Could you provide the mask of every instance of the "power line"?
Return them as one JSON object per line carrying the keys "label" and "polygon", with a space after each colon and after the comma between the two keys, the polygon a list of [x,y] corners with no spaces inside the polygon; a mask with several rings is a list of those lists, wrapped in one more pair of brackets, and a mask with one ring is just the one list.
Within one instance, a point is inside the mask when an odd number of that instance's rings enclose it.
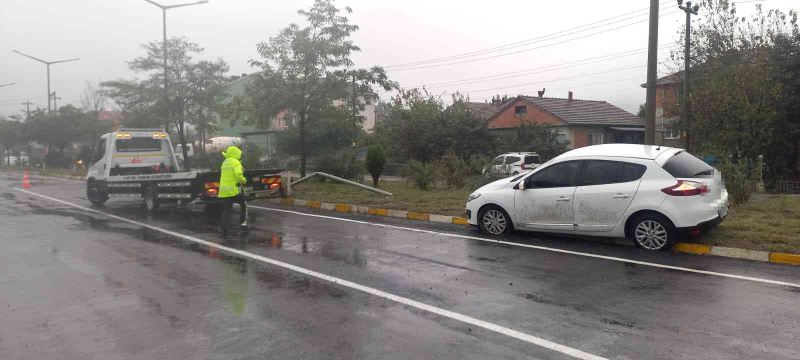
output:
{"label": "power line", "polygon": [[[640,49],[630,50],[622,52],[587,58],[540,67],[529,68],[512,72],[501,73],[490,75],[442,82],[420,85],[411,88],[417,88],[424,87],[428,89],[457,85],[463,85],[504,79],[558,70],[617,59],[639,54],[646,53],[647,49]],[[659,49],[667,49],[675,47],[674,45],[665,45],[660,46]]]}
{"label": "power line", "polygon": [[[475,56],[491,52],[500,51],[521,46],[527,45],[532,42],[539,41],[553,36],[580,29],[584,31],[588,29],[581,29],[589,26],[599,24],[618,18],[650,9],[648,8],[640,9],[618,15],[594,22],[566,29],[556,32],[524,40],[485,49],[472,51],[449,56],[411,62],[386,65],[385,68],[399,67],[414,66],[432,62],[438,62],[463,57]],[[627,19],[621,19],[614,22],[620,22]],[[646,14],[641,14],[634,17],[637,17]],[[608,23],[602,26],[610,25]]]}
{"label": "power line", "polygon": [[[391,69],[388,71],[398,71],[422,69],[439,67],[462,64],[496,58],[535,50],[562,44],[613,31],[630,26],[650,21],[648,19],[644,19],[642,20],[626,24],[616,27],[592,33],[586,34],[581,36],[560,41],[552,43],[549,43],[534,47],[501,54],[466,60],[441,64],[435,64],[395,69]],[[660,16],[665,16],[677,13],[679,10],[671,12]]]}
{"label": "power line", "polygon": [[[550,91],[568,89],[574,89],[581,87],[617,82],[633,80],[642,80],[642,76],[635,76],[637,77],[620,78],[604,81],[573,85],[574,86],[565,86],[549,89]],[[773,62],[764,62],[746,63],[736,64],[743,66],[752,66],[763,65],[768,66],[793,63],[800,63],[800,59],[796,59],[794,60],[789,60]],[[523,86],[529,86],[537,84],[542,84],[555,81],[564,80],[568,78],[563,78],[559,79],[553,79],[535,83],[521,84],[508,87]],[[576,78],[586,76],[591,76],[620,71],[619,69],[612,70],[598,73],[584,74],[579,76],[571,77],[572,78]],[[499,87],[494,89],[487,89],[460,91],[465,94],[470,94],[470,93],[494,90],[500,89]],[[625,69],[632,69],[646,67],[643,64],[642,66],[628,67]],[[658,64],[664,65],[668,62],[662,62]],[[446,92],[443,94],[450,94],[453,92]],[[708,75],[700,75],[702,78]],[[659,77],[666,76],[664,75],[659,75]],[[489,99],[487,97],[481,99]]]}

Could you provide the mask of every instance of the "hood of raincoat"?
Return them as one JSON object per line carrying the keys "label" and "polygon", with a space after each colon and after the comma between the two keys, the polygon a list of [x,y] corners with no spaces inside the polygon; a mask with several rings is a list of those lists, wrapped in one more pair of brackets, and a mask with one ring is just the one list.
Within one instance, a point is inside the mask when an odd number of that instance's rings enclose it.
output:
{"label": "hood of raincoat", "polygon": [[228,146],[226,150],[221,153],[227,158],[233,158],[237,160],[241,160],[241,151],[238,147],[234,146]]}

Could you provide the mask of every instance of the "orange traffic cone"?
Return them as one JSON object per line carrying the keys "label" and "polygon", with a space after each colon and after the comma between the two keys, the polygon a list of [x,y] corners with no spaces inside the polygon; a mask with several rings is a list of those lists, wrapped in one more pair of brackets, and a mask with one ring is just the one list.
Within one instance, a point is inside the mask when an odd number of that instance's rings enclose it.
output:
{"label": "orange traffic cone", "polygon": [[23,181],[22,185],[24,189],[28,189],[31,188],[30,180],[28,171],[24,171],[23,176]]}

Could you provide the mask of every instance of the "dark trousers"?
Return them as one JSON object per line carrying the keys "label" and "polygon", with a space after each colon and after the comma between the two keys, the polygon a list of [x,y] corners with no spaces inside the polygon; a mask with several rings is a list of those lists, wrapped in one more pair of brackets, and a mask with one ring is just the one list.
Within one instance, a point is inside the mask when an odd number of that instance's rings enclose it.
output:
{"label": "dark trousers", "polygon": [[245,223],[247,217],[247,213],[246,200],[244,195],[241,193],[233,197],[221,198],[223,209],[222,217],[220,226],[224,230],[230,229],[230,221],[232,209],[234,203],[238,203],[240,206],[240,211],[239,224]]}

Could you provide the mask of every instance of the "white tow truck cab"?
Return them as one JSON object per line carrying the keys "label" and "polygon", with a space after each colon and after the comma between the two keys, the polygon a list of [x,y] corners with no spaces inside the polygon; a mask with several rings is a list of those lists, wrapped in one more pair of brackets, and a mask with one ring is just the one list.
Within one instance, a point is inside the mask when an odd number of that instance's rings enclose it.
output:
{"label": "white tow truck cab", "polygon": [[[176,157],[168,134],[159,129],[121,129],[114,132],[101,135],[96,152],[87,174],[87,198],[94,204],[103,204],[110,198],[143,198],[146,208],[150,211],[156,211],[162,202],[182,202],[187,203],[197,199],[207,202],[215,202],[218,190],[219,171],[183,171]],[[245,195],[252,197],[259,195],[278,195],[281,190],[281,170],[245,170],[245,177],[249,180],[244,186]]]}

